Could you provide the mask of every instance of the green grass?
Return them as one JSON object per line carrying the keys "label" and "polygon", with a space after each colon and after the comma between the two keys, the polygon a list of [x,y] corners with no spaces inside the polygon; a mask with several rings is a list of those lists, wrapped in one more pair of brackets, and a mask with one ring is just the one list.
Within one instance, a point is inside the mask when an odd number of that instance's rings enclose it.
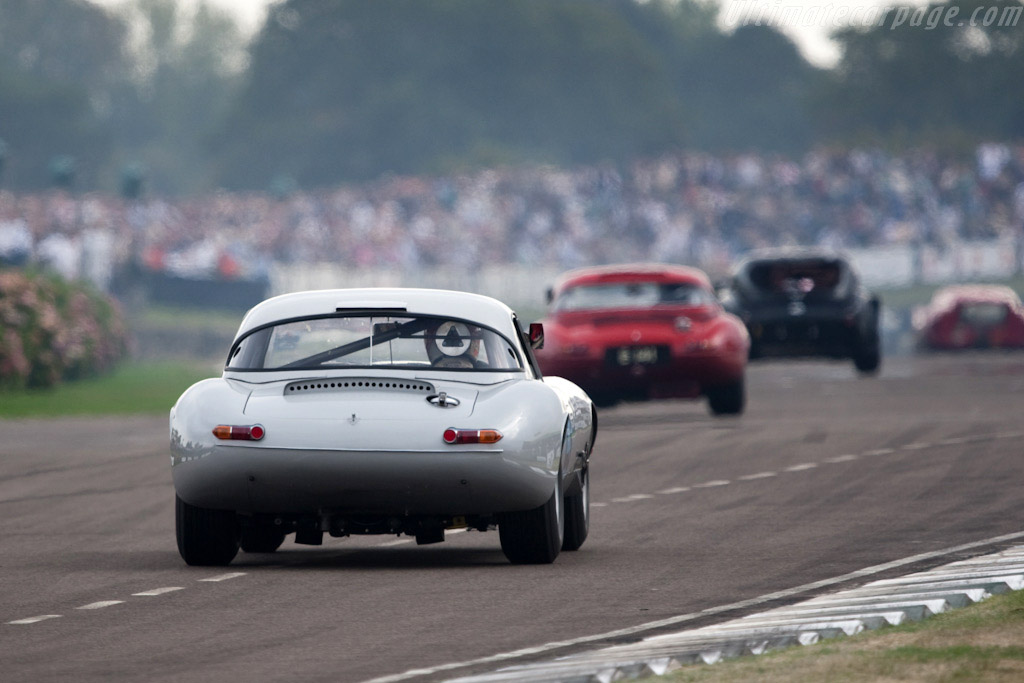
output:
{"label": "green grass", "polygon": [[167,413],[183,391],[199,379],[220,375],[220,369],[212,365],[195,362],[131,363],[122,365],[111,374],[96,378],[70,382],[48,389],[20,390],[0,390],[0,418],[119,415]]}
{"label": "green grass", "polygon": [[142,326],[153,329],[192,329],[197,330],[206,329],[219,331],[229,335],[234,334],[246,311],[214,310],[155,305],[135,312],[130,318],[132,326]]}
{"label": "green grass", "polygon": [[792,683],[830,681],[1024,681],[1024,591],[1018,591],[1007,595],[997,596],[984,602],[903,626],[886,628],[847,638],[837,638],[812,646],[791,648],[759,656],[740,657],[712,665],[685,666],[664,677],[644,679],[650,683],[736,683],[755,680],[761,683]]}

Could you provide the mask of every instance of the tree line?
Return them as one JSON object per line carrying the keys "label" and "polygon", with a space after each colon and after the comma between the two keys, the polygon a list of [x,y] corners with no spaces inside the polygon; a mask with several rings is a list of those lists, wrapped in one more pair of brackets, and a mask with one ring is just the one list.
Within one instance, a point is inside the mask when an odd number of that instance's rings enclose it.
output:
{"label": "tree line", "polygon": [[[174,0],[127,0],[111,9],[80,0],[3,0],[0,4],[0,187],[31,189],[54,184],[90,189],[189,194],[216,188],[285,192],[294,187],[317,187],[396,174],[444,173],[495,164],[621,162],[679,147],[725,153],[749,150],[797,154],[815,145],[879,144],[893,147],[931,144],[955,150],[985,139],[1019,139],[1024,133],[1024,27],[1017,0],[956,0],[958,21],[913,21],[911,9],[948,20],[951,4],[890,8],[883,21],[838,32],[843,57],[833,70],[812,68],[788,39],[771,26],[749,24],[729,33],[717,28],[715,7],[701,0],[286,0],[273,5],[259,33],[247,39],[227,14],[202,1],[185,7]],[[984,21],[994,6],[1002,11],[997,21]]]}

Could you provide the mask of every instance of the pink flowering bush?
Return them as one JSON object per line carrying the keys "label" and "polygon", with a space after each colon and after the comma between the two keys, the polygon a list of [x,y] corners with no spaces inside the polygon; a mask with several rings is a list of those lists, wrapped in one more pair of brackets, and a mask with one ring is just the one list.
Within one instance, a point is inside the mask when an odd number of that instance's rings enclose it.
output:
{"label": "pink flowering bush", "polygon": [[52,276],[13,270],[0,270],[0,388],[50,387],[60,382],[98,374],[111,369],[127,352],[127,335],[122,315],[116,303],[105,296],[81,284],[69,283]]}

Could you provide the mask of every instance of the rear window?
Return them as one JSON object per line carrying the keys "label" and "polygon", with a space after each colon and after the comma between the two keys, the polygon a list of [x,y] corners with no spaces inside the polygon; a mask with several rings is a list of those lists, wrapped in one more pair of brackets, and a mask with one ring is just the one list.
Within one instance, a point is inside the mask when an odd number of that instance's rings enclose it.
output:
{"label": "rear window", "polygon": [[752,283],[759,288],[766,291],[790,293],[795,292],[807,293],[813,290],[832,290],[839,284],[842,274],[842,268],[839,262],[827,260],[808,260],[810,261],[765,262],[752,264],[749,269],[749,276]]}
{"label": "rear window", "polygon": [[998,325],[1004,322],[1008,314],[1008,307],[1003,303],[975,302],[961,305],[959,317],[962,321],[969,325],[980,327],[989,327]]}
{"label": "rear window", "polygon": [[715,300],[711,291],[689,283],[666,283],[632,282],[585,285],[568,288],[560,294],[554,305],[555,310],[565,311],[616,308],[643,308],[661,305],[696,306],[712,304]]}
{"label": "rear window", "polygon": [[227,367],[236,370],[259,370],[385,368],[428,370],[515,371],[523,368],[519,351],[513,343],[494,330],[465,320],[413,315],[347,314],[286,321],[254,330],[232,346]]}

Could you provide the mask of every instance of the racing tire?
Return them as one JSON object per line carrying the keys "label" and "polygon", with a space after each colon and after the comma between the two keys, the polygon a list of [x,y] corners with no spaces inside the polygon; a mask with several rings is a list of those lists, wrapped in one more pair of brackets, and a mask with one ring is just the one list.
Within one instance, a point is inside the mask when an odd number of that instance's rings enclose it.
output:
{"label": "racing tire", "polygon": [[737,415],[742,413],[745,407],[745,380],[741,378],[729,384],[707,389],[706,394],[710,411],[714,415]]}
{"label": "racing tire", "polygon": [[556,479],[555,491],[546,503],[532,510],[503,513],[498,518],[499,536],[502,550],[511,564],[550,564],[556,559],[562,547],[564,530],[564,499],[562,491],[562,474],[561,463]]}
{"label": "racing tire", "polygon": [[284,541],[286,534],[282,530],[264,526],[252,526],[241,529],[240,546],[242,551],[248,553],[271,553],[276,551]]}
{"label": "racing tire", "polygon": [[561,549],[565,551],[576,551],[582,546],[587,537],[589,530],[590,500],[589,485],[589,468],[584,468],[580,473],[580,490],[576,493],[564,497],[564,531]]}
{"label": "racing tire", "polygon": [[176,535],[179,552],[186,564],[193,566],[227,566],[236,556],[240,546],[240,528],[234,511],[208,509],[190,505],[176,496]]}
{"label": "racing tire", "polygon": [[879,350],[876,348],[871,350],[861,350],[858,354],[854,356],[853,362],[856,369],[861,375],[869,375],[877,373],[880,367],[881,361],[881,355]]}

